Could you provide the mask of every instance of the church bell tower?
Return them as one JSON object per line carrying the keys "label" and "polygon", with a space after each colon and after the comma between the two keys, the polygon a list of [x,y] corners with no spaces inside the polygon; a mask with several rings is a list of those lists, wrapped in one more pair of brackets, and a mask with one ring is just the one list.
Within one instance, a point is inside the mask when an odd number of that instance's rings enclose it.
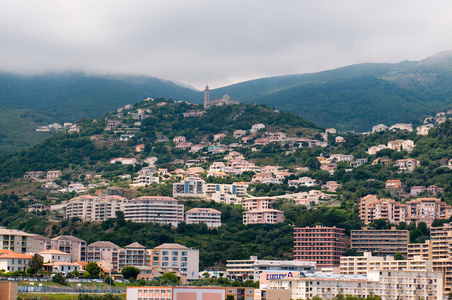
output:
{"label": "church bell tower", "polygon": [[210,91],[208,85],[206,85],[204,93],[204,109],[207,109],[209,107],[210,95]]}

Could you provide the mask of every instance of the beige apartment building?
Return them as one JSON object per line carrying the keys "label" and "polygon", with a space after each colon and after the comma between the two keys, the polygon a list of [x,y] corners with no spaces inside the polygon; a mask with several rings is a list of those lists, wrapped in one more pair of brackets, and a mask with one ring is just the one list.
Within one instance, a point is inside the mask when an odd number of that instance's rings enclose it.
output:
{"label": "beige apartment building", "polygon": [[251,198],[246,198],[242,200],[242,206],[244,210],[255,210],[268,209],[272,208],[271,204],[276,201],[276,199],[268,197],[255,197]]}
{"label": "beige apartment building", "polygon": [[84,240],[71,236],[62,235],[51,239],[50,243],[51,249],[58,250],[70,254],[71,258],[71,262],[82,261],[86,261],[86,248],[87,244]]}
{"label": "beige apartment building", "polygon": [[150,260],[150,264],[153,268],[170,269],[176,270],[186,277],[187,281],[191,281],[198,280],[199,270],[199,249],[189,248],[179,244],[171,243],[165,243],[148,251],[148,255]]}
{"label": "beige apartment building", "polygon": [[19,230],[12,229],[0,228],[0,239],[2,242],[2,248],[0,249],[6,250],[10,250],[17,253],[26,253],[35,252],[37,247],[33,238],[33,235]]}
{"label": "beige apartment building", "polygon": [[341,257],[339,270],[340,274],[347,275],[366,275],[369,270],[400,270],[423,271],[433,271],[433,262],[430,260],[424,260],[419,257],[415,257],[411,260],[394,260],[394,256],[388,256],[384,257],[378,256],[374,256],[369,252],[365,252],[363,256],[355,256]]}
{"label": "beige apartment building", "polygon": [[119,254],[119,246],[111,242],[107,241],[97,241],[87,246],[87,262],[91,262],[91,261],[95,262],[103,260],[110,264],[113,270],[119,272],[118,266]]}
{"label": "beige apartment building", "polygon": [[444,294],[447,295],[452,292],[452,223],[446,223],[441,227],[432,227],[430,230],[430,240],[428,240],[422,244],[410,244],[408,248],[408,258],[412,257],[419,254],[421,257],[431,259],[433,263],[433,270],[442,272],[444,277]]}
{"label": "beige apartment building", "polygon": [[173,226],[177,226],[179,222],[184,221],[184,204],[178,204],[177,200],[170,197],[158,196],[144,196],[138,198],[132,199],[129,203],[125,205],[124,215],[126,220],[131,220],[132,222],[143,223],[152,223],[169,224]]}
{"label": "beige apartment building", "polygon": [[118,269],[119,271],[123,268],[127,266],[149,266],[149,259],[147,255],[146,248],[145,246],[141,245],[137,242],[135,242],[124,247],[118,250]]}
{"label": "beige apartment building", "polygon": [[354,249],[358,252],[372,252],[379,256],[393,255],[397,252],[401,253],[405,256],[407,256],[407,249],[410,234],[408,230],[398,230],[394,227],[388,230],[383,230],[369,229],[365,227],[361,230],[351,230],[351,248]]}

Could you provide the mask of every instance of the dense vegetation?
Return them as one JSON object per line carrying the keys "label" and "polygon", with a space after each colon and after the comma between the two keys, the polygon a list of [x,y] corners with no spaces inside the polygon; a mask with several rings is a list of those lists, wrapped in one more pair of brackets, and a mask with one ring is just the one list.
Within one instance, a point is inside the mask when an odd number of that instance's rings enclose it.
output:
{"label": "dense vegetation", "polygon": [[[140,160],[150,156],[158,157],[157,166],[167,168],[171,171],[184,166],[181,162],[173,163],[176,159],[191,160],[203,158],[199,165],[206,170],[212,161],[224,161],[224,154],[191,153],[174,147],[172,137],[182,135],[189,141],[196,143],[212,139],[215,133],[226,132],[229,136],[220,142],[227,144],[237,142],[230,136],[235,129],[248,130],[254,122],[267,124],[266,130],[277,131],[282,130],[293,136],[317,135],[318,128],[292,113],[277,112],[266,106],[241,105],[213,108],[201,117],[183,119],[182,113],[197,108],[192,105],[161,99],[150,103],[140,102],[125,112],[121,119],[124,126],[133,126],[135,121],[131,114],[139,108],[150,108],[153,114],[142,121],[135,132],[135,137],[125,142],[116,141],[120,133],[104,131],[106,120],[118,118],[115,113],[108,113],[96,120],[82,119],[78,122],[80,133],[74,134],[60,133],[38,145],[0,160],[0,178],[5,192],[0,196],[1,206],[0,223],[5,226],[52,237],[63,234],[70,234],[81,238],[90,243],[100,240],[110,241],[122,247],[137,241],[149,249],[166,242],[175,242],[200,249],[200,268],[222,268],[228,259],[245,259],[252,255],[265,259],[290,259],[292,255],[293,228],[317,225],[334,226],[345,228],[346,235],[363,225],[359,218],[359,199],[368,194],[375,194],[381,197],[390,197],[403,202],[412,196],[400,195],[391,196],[384,188],[386,179],[401,179],[406,193],[415,185],[438,185],[445,191],[435,196],[450,204],[452,200],[452,171],[446,164],[452,156],[452,121],[447,121],[431,131],[427,137],[401,131],[377,133],[366,136],[350,134],[343,135],[347,142],[338,144],[334,142],[334,135],[329,136],[330,145],[325,148],[295,147],[274,143],[264,146],[236,148],[246,159],[259,165],[276,165],[295,173],[281,184],[253,184],[248,192],[256,196],[269,196],[320,189],[320,185],[312,187],[288,187],[288,180],[309,175],[321,184],[332,179],[343,185],[335,194],[338,200],[308,208],[284,199],[276,201],[272,207],[285,211],[285,222],[273,225],[242,225],[242,207],[211,202],[190,200],[183,201],[186,210],[195,207],[211,207],[221,211],[223,225],[218,229],[209,229],[204,225],[191,225],[182,223],[176,228],[151,224],[141,224],[125,221],[122,214],[101,223],[82,223],[77,219],[57,221],[59,216],[53,212],[28,213],[24,210],[30,203],[56,204],[73,197],[75,193],[53,194],[41,190],[40,183],[29,183],[15,179],[28,171],[61,169],[64,175],[57,183],[64,186],[79,181],[87,184],[95,182],[86,178],[86,174],[99,174],[108,181],[107,185],[117,187],[133,196],[148,195],[172,195],[172,180],[162,184],[133,189],[119,175],[128,174],[134,176],[144,164],[126,166],[119,163],[110,163],[110,159],[120,157],[134,157]],[[347,163],[338,163],[338,168],[334,174],[319,169],[318,156],[327,153],[353,154],[357,158],[368,158],[369,162],[352,170]],[[417,144],[411,153],[385,149],[372,156],[366,153],[366,148],[397,139],[411,139]],[[412,172],[402,173],[391,164],[387,166],[370,163],[378,157],[385,157],[395,160],[408,157],[419,159],[422,165]],[[429,232],[424,222],[417,225],[400,223],[397,228],[411,230],[411,242],[422,242],[428,238]],[[239,176],[224,179],[203,177],[210,182],[249,181],[254,172],[247,172]],[[388,228],[392,225],[378,219],[371,226],[378,228]],[[143,152],[134,151],[137,144],[145,144]],[[297,172],[297,167],[308,167],[309,171],[303,173]],[[93,139],[96,135],[109,143]],[[443,221],[437,220],[433,226],[440,226]],[[434,196],[424,192],[419,196]],[[158,101],[166,105],[156,105]]]}

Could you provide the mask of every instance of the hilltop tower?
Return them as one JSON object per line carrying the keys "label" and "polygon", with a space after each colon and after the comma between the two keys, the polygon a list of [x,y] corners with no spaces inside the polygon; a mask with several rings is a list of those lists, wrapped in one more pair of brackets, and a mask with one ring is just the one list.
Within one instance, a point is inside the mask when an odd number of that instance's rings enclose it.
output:
{"label": "hilltop tower", "polygon": [[210,91],[208,85],[206,85],[204,93],[204,109],[207,109],[208,108],[210,103],[209,104],[210,100]]}

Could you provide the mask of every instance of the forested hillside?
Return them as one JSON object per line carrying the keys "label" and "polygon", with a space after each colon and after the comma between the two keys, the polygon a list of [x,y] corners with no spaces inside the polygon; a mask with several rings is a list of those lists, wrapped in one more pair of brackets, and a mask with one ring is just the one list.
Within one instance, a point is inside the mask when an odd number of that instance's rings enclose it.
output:
{"label": "forested hillside", "polygon": [[[452,122],[449,120],[432,129],[426,137],[410,132],[390,131],[365,135],[345,134],[343,142],[336,142],[337,134],[329,134],[327,147],[309,147],[305,144],[283,144],[275,142],[267,145],[254,145],[254,141],[269,132],[281,131],[299,138],[320,138],[321,129],[292,113],[278,112],[266,106],[240,105],[214,107],[199,117],[184,118],[183,113],[200,109],[195,105],[160,98],[153,101],[143,101],[123,110],[120,117],[117,112],[110,112],[97,119],[82,119],[76,124],[81,128],[79,133],[59,133],[39,145],[4,158],[0,162],[2,188],[0,221],[2,225],[52,237],[63,234],[70,234],[89,241],[107,240],[123,246],[137,241],[147,247],[152,247],[164,242],[175,242],[200,249],[201,267],[222,266],[227,259],[247,259],[251,254],[263,258],[291,259],[294,227],[321,225],[343,227],[347,236],[352,229],[359,229],[363,224],[359,218],[359,203],[361,198],[369,194],[404,202],[414,198],[410,193],[410,187],[436,185],[444,190],[434,195],[424,190],[418,197],[436,197],[452,205],[452,170],[448,162],[452,156]],[[150,195],[172,196],[172,184],[180,179],[171,177],[177,169],[186,168],[189,161],[206,171],[213,162],[225,162],[224,153],[208,152],[207,147],[197,152],[176,148],[172,138],[176,136],[185,136],[188,142],[210,144],[217,133],[226,134],[220,143],[240,153],[249,161],[261,166],[276,166],[292,174],[278,184],[250,183],[249,194],[253,196],[273,196],[320,190],[326,182],[335,181],[342,186],[334,192],[327,192],[334,197],[332,201],[307,207],[284,197],[273,204],[273,208],[284,211],[285,221],[279,224],[242,225],[243,212],[241,206],[191,199],[180,199],[186,210],[195,207],[211,207],[221,211],[223,225],[218,229],[209,229],[204,225],[190,225],[182,223],[176,228],[152,224],[139,224],[124,220],[121,215],[103,222],[81,222],[77,219],[61,220],[61,215],[51,210],[34,213],[24,211],[29,204],[40,203],[45,205],[58,204],[75,196],[75,192],[52,193],[42,189],[43,181],[18,179],[27,171],[62,170],[63,176],[54,182],[63,188],[74,182],[91,186],[90,194],[104,193],[107,188],[115,188],[129,198]],[[130,186],[132,177],[147,164],[142,160],[149,157],[157,157],[156,167],[167,169],[170,177],[160,183],[136,188]],[[320,169],[319,158],[336,153],[351,154],[356,158],[368,159],[362,166],[352,167],[346,162],[338,162],[334,174]],[[395,140],[412,140],[415,145],[412,152],[384,149],[373,155],[366,152],[369,147]],[[410,229],[412,242],[422,242],[430,236],[423,222],[417,227],[414,223],[408,225],[402,222],[397,227]],[[207,177],[205,172],[199,175],[208,182],[225,183],[250,181],[255,172],[248,172],[223,178]],[[265,130],[257,132],[248,143],[232,137],[232,131],[242,129],[248,134],[251,126],[257,122],[266,124]],[[401,172],[394,162],[403,158],[419,159],[421,165],[411,172]],[[313,186],[289,186],[287,181],[307,175],[318,183]],[[404,184],[399,194],[392,195],[384,186],[388,179],[398,179]],[[134,165],[111,163],[111,159],[119,157],[137,158],[138,163]],[[107,120],[119,120],[122,125],[115,130],[105,130]],[[140,109],[148,115],[138,123],[132,116]],[[129,129],[135,135],[127,141],[119,141],[120,136]],[[391,227],[387,222],[380,220],[368,226],[378,228]],[[389,164],[372,163],[379,158],[388,158]],[[450,220],[435,220],[435,226]],[[135,149],[140,144],[145,145],[140,152]]]}

